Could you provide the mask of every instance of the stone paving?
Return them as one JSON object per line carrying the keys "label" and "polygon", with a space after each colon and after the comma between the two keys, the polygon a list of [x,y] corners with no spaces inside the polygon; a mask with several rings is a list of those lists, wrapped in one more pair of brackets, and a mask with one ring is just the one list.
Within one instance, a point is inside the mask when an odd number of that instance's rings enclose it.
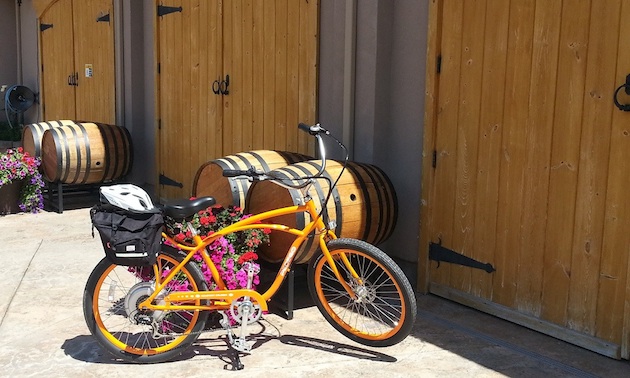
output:
{"label": "stone paving", "polygon": [[242,357],[245,370],[227,373],[224,368],[231,360],[223,331],[208,331],[178,361],[151,365],[138,365],[123,363],[101,349],[89,333],[83,318],[82,307],[83,288],[91,270],[103,255],[98,237],[92,238],[88,208],[81,208],[59,214],[52,212],[0,216],[0,258],[3,262],[0,270],[0,377],[120,377],[141,376],[164,377],[197,377],[221,374],[237,376],[312,377],[568,377],[630,377],[629,362],[613,360],[431,295],[418,295],[419,313],[412,335],[398,345],[386,348],[369,348],[353,342],[336,332],[309,303],[308,294],[298,289],[303,304],[295,311],[292,321],[272,313],[254,327],[255,346],[251,355]]}

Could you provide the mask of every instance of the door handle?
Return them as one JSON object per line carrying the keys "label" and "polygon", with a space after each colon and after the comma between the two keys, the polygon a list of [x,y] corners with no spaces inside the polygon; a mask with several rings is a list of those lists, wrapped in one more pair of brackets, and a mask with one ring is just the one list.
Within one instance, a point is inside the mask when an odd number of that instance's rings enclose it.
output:
{"label": "door handle", "polygon": [[229,89],[230,79],[229,75],[226,75],[225,80],[221,80],[219,77],[219,79],[214,81],[211,88],[214,94],[220,95],[218,94],[228,95],[229,93]]}
{"label": "door handle", "polygon": [[68,85],[74,86],[78,86],[78,72],[76,72],[68,76]]}
{"label": "door handle", "polygon": [[614,103],[619,109],[623,111],[630,112],[630,104],[621,104],[618,99],[618,95],[621,89],[624,89],[626,94],[630,96],[630,74],[628,75],[627,75],[625,83],[620,86],[615,90],[613,98],[614,102]]}
{"label": "door handle", "polygon": [[230,78],[227,74],[225,80],[222,81],[220,85],[220,90],[222,94],[227,95],[229,94],[229,90]]}

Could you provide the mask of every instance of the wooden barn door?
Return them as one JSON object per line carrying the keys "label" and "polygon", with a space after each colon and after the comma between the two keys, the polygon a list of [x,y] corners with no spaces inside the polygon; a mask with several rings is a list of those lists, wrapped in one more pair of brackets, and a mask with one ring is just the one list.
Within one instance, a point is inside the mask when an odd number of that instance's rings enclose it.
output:
{"label": "wooden barn door", "polygon": [[42,63],[41,100],[44,120],[67,119],[74,119],[76,114],[75,91],[74,86],[69,84],[69,78],[75,71],[74,67],[73,38],[73,27],[72,22],[68,22],[68,17],[72,18],[72,0],[59,0],[50,7],[40,18],[40,39]]}
{"label": "wooden barn door", "polygon": [[159,1],[162,16],[158,16],[159,67],[159,150],[160,196],[166,198],[182,198],[190,195],[192,183],[196,169],[205,156],[218,156],[222,150],[221,96],[213,94],[212,85],[215,80],[219,80],[222,70],[222,46],[221,1],[179,0]]}
{"label": "wooden barn door", "polygon": [[94,0],[86,1],[74,0],[73,6],[75,63],[78,80],[76,84],[76,119],[111,124],[116,124],[116,115],[114,41],[114,17],[113,0]]}
{"label": "wooden barn door", "polygon": [[[571,0],[473,1],[441,0],[431,3],[425,146],[421,253],[428,266],[420,272],[430,291],[613,357],[629,358],[630,326],[630,231],[630,197],[626,194],[630,176],[630,114],[618,110],[613,103],[613,93],[630,72],[630,35],[625,29],[630,23],[630,0],[591,1]],[[487,273],[485,264],[491,264],[496,271]]]}
{"label": "wooden barn door", "polygon": [[115,81],[113,0],[80,1],[76,0],[59,0],[49,5],[40,18],[41,67],[43,115],[44,120],[72,119],[115,124]]}
{"label": "wooden barn door", "polygon": [[229,0],[220,1],[170,0],[158,2],[163,15],[158,17],[159,69],[160,181],[160,198],[173,198],[190,196],[195,172],[204,162],[234,153],[259,149],[274,149],[313,154],[313,146],[307,135],[297,133],[298,122],[315,122],[318,1],[262,0]]}

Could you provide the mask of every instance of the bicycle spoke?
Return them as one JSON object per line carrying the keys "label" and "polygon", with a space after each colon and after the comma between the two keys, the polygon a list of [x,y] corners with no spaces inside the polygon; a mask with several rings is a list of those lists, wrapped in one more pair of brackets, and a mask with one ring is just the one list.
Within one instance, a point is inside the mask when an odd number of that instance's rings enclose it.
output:
{"label": "bicycle spoke", "polygon": [[[183,342],[192,342],[200,332],[191,332],[198,324],[201,313],[189,310],[181,311],[158,311],[137,309],[137,305],[151,295],[154,289],[153,272],[147,274],[146,267],[144,271],[133,268],[112,265],[105,262],[101,263],[102,272],[94,278],[92,297],[93,307],[88,307],[88,313],[94,311],[92,315],[96,321],[97,334],[107,335],[106,339],[101,337],[100,342],[113,352],[125,351],[145,356],[153,356],[171,351],[175,352],[175,347]],[[189,290],[198,290],[198,282],[204,282],[201,273],[196,271],[192,276],[187,265],[181,272],[181,276],[176,283],[179,288],[183,282]],[[163,272],[175,266],[178,261],[169,255],[159,255],[158,260],[159,272]],[[164,296],[171,292],[167,285]],[[197,330],[204,325],[200,324]]]}
{"label": "bicycle spoke", "polygon": [[[386,339],[394,332],[398,330],[404,315],[404,309],[400,291],[389,272],[382,267],[371,255],[353,250],[331,250],[335,264],[340,276],[353,290],[352,296],[340,282],[326,259],[321,260],[317,271],[318,277],[317,290],[324,305],[325,313],[335,314],[330,320],[338,324],[351,335],[359,336],[359,341],[363,338]],[[356,273],[358,277],[353,277],[347,265],[343,263],[342,254],[346,257]]]}

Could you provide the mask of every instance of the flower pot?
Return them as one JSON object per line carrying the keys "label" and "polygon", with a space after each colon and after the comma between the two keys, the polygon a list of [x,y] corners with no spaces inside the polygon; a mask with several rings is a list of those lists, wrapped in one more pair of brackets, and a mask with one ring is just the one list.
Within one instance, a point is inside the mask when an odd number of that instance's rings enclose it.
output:
{"label": "flower pot", "polygon": [[23,180],[18,180],[8,184],[4,185],[0,187],[0,214],[11,214],[20,212],[21,210],[19,207],[21,190],[23,186],[24,182]]}

